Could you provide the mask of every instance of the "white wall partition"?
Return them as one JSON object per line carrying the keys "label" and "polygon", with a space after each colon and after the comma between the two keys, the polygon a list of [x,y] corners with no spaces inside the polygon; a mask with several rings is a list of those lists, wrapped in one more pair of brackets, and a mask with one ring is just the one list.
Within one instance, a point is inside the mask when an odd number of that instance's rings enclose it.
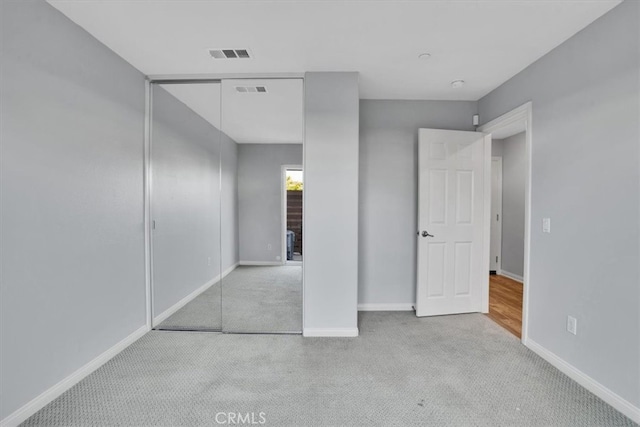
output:
{"label": "white wall partition", "polygon": [[358,74],[346,72],[312,72],[305,75],[305,135],[304,158],[305,185],[304,200],[304,252],[305,256],[304,277],[304,336],[357,336],[358,234],[359,119]]}

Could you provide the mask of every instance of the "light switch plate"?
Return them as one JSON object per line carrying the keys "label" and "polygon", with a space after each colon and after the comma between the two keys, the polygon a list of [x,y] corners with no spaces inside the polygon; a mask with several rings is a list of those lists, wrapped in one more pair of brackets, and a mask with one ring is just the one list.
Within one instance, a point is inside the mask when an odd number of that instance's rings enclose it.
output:
{"label": "light switch plate", "polygon": [[551,225],[550,218],[543,218],[542,223],[542,231],[545,233],[550,233],[550,229]]}
{"label": "light switch plate", "polygon": [[577,335],[577,319],[571,316],[567,316],[567,331],[574,335]]}

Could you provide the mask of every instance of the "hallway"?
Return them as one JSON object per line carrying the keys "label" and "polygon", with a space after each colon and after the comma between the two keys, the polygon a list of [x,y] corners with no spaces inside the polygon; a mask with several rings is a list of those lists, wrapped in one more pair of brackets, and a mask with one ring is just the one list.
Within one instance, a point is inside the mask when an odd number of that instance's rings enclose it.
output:
{"label": "hallway", "polygon": [[521,338],[522,322],[523,284],[504,276],[496,275],[490,275],[489,308],[489,313],[486,315],[504,328],[519,338]]}

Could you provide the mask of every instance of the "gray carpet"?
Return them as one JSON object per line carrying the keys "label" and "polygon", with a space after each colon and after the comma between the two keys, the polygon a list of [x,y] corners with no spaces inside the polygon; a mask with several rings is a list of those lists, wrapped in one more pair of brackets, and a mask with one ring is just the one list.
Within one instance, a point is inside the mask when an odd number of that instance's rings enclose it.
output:
{"label": "gray carpet", "polygon": [[632,422],[524,347],[517,339],[482,314],[418,318],[410,312],[360,312],[360,338],[305,338],[293,335],[235,335],[231,334],[152,331],[76,386],[29,419],[24,425],[59,426],[140,426],[151,425],[212,426],[218,412],[264,413],[268,426],[330,425],[431,426],[633,426]]}
{"label": "gray carpet", "polygon": [[213,285],[157,326],[158,329],[173,329],[204,330],[221,330],[222,325],[221,312],[221,305],[220,282]]}
{"label": "gray carpet", "polygon": [[[302,322],[302,270],[301,266],[240,266],[222,280],[222,284],[216,283],[204,292],[157,326],[157,329],[220,330],[227,332],[277,332],[300,333]],[[222,298],[220,291],[222,285]]]}
{"label": "gray carpet", "polygon": [[222,300],[222,331],[227,332],[278,332],[301,333],[302,329],[302,266],[241,266],[223,279]]}

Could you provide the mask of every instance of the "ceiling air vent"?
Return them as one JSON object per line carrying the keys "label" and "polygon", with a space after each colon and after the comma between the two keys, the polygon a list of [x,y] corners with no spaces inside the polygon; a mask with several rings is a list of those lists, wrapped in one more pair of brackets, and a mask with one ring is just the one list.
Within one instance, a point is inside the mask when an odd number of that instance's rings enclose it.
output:
{"label": "ceiling air vent", "polygon": [[209,53],[212,58],[217,59],[250,59],[251,57],[250,53],[249,53],[248,49],[209,49]]}
{"label": "ceiling air vent", "polygon": [[264,86],[236,86],[235,88],[237,92],[242,93],[267,93],[266,87]]}

